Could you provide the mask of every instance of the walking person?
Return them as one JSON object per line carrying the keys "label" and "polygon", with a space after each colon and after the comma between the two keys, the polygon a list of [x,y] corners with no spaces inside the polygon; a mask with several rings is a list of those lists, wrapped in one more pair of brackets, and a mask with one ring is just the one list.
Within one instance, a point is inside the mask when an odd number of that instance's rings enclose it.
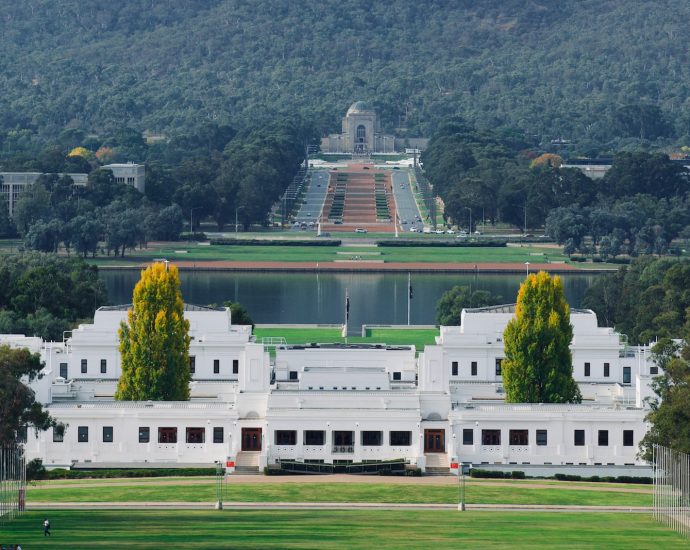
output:
{"label": "walking person", "polygon": [[50,530],[50,523],[48,519],[46,518],[43,523],[44,535],[45,536],[49,536],[51,535]]}

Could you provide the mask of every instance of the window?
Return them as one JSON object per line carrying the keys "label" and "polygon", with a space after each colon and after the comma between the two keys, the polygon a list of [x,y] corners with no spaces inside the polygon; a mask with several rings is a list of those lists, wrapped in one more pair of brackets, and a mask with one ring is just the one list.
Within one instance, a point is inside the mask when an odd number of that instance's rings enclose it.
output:
{"label": "window", "polygon": [[457,361],[453,361],[452,364],[452,376],[457,376],[458,374],[458,363]]}
{"label": "window", "polygon": [[297,444],[297,438],[295,430],[275,430],[275,445],[287,445],[291,446]]}
{"label": "window", "polygon": [[496,376],[501,376],[502,363],[503,359],[504,358],[496,358],[495,363],[495,372]]}
{"label": "window", "polygon": [[631,367],[627,366],[623,368],[623,383],[626,384],[630,384],[631,382]]}
{"label": "window", "polygon": [[313,445],[315,446],[324,445],[325,441],[325,432],[316,430],[304,430],[304,445]]}
{"label": "window", "polygon": [[591,373],[591,365],[589,362],[585,362],[584,365],[584,375],[585,377],[589,377]]}
{"label": "window", "polygon": [[658,375],[658,366],[651,366],[650,369],[650,374],[653,375]]}
{"label": "window", "polygon": [[471,376],[477,376],[477,363],[476,361],[472,361],[471,364]]}
{"label": "window", "polygon": [[232,364],[232,373],[234,374],[238,374],[239,366],[239,360],[237,359],[233,359]]}
{"label": "window", "polygon": [[64,440],[64,433],[61,433],[55,428],[52,429],[53,437],[53,442],[63,442]]}
{"label": "window", "polygon": [[66,379],[68,378],[68,363],[60,363],[59,368],[59,374],[61,378]]}
{"label": "window", "polygon": [[604,377],[609,377],[610,375],[610,364],[608,363],[604,363]]}
{"label": "window", "polygon": [[509,430],[509,444],[516,446],[525,446],[529,444],[528,430]]}
{"label": "window", "polygon": [[547,430],[536,430],[536,442],[537,446],[546,446],[548,441],[547,434]]}
{"label": "window", "polygon": [[584,446],[585,444],[585,431],[583,430],[574,430],[574,445],[577,446]]}
{"label": "window", "polygon": [[623,446],[634,446],[634,431],[632,430],[623,430]]}
{"label": "window", "polygon": [[82,359],[81,362],[81,373],[87,373],[87,359]]}
{"label": "window", "polygon": [[401,379],[401,372],[397,371],[393,372],[393,380],[396,381],[400,381]]}
{"label": "window", "polygon": [[193,444],[199,444],[205,442],[205,429],[202,427],[186,427],[186,443]]}
{"label": "window", "polygon": [[158,443],[177,443],[177,428],[171,427],[162,427],[158,429]]}
{"label": "window", "polygon": [[390,446],[411,446],[411,431],[391,431],[389,435]]}
{"label": "window", "polygon": [[78,429],[78,442],[88,442],[88,427],[86,426],[79,426]]}
{"label": "window", "polygon": [[149,443],[150,439],[150,428],[148,427],[139,427],[139,443]]}
{"label": "window", "polygon": [[333,444],[336,446],[350,446],[354,445],[354,433],[351,431],[333,431]]}
{"label": "window", "polygon": [[224,428],[222,427],[214,427],[213,430],[213,443],[223,443],[224,441]]}
{"label": "window", "polygon": [[601,446],[608,446],[608,430],[598,430],[598,445]]}
{"label": "window", "polygon": [[100,362],[100,372],[103,374],[107,373],[107,360],[105,359],[101,359]]}
{"label": "window", "polygon": [[463,435],[462,444],[465,445],[473,445],[473,438],[474,430],[472,429],[463,429]]}
{"label": "window", "polygon": [[108,443],[113,442],[113,427],[111,426],[103,426],[103,442],[104,442]]}
{"label": "window", "polygon": [[363,446],[378,446],[382,445],[382,431],[361,431],[361,441]]}
{"label": "window", "polygon": [[486,430],[482,430],[482,445],[501,445],[501,430],[488,430],[484,429]]}
{"label": "window", "polygon": [[195,356],[189,356],[189,366],[191,374],[195,374],[195,366],[196,362],[195,360]]}
{"label": "window", "polygon": [[290,371],[289,374],[289,380],[296,381],[294,380],[298,380],[298,371]]}
{"label": "window", "polygon": [[219,374],[220,368],[220,360],[218,359],[214,359],[213,364],[213,373],[215,374]]}

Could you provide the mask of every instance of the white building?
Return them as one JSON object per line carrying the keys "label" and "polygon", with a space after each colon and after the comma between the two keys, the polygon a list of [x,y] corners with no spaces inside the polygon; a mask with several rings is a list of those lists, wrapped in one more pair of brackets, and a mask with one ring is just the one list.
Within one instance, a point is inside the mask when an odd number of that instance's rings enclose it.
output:
{"label": "white building", "polygon": [[503,354],[502,332],[515,311],[512,305],[463,311],[460,327],[442,327],[436,345],[428,346],[417,358],[414,346],[318,344],[277,347],[274,359],[251,334],[251,327],[232,325],[228,310],[185,305],[185,315],[191,326],[190,365],[193,375],[190,402],[115,402],[113,395],[120,372],[120,358],[117,349],[117,328],[126,315],[127,306],[99,308],[92,324],[82,325],[61,343],[46,343],[34,338],[0,335],[0,342],[41,351],[46,363],[44,378],[34,384],[37,395],[52,415],[69,426],[62,438],[48,431],[27,441],[27,456],[41,458],[46,466],[140,466],[145,463],[208,464],[218,461],[256,470],[281,459],[315,463],[347,463],[402,458],[422,468],[450,468],[458,463],[520,465],[642,465],[637,455],[639,441],[645,432],[645,397],[650,396],[649,382],[656,372],[645,348],[629,348],[611,328],[598,328],[593,311],[572,309],[574,374],[584,396],[582,405],[505,404],[500,371]]}
{"label": "white building", "polygon": [[[0,172],[0,189],[1,199],[7,203],[9,215],[12,218],[18,198],[24,191],[34,184],[43,173],[37,172]],[[69,176],[73,181],[74,185],[81,186],[86,186],[88,181],[88,175],[84,173],[70,173],[68,174],[60,174],[60,176]]]}
{"label": "white building", "polygon": [[102,168],[111,170],[116,182],[125,184],[133,187],[143,194],[145,190],[145,165],[129,162],[127,163],[120,163],[104,165]]}

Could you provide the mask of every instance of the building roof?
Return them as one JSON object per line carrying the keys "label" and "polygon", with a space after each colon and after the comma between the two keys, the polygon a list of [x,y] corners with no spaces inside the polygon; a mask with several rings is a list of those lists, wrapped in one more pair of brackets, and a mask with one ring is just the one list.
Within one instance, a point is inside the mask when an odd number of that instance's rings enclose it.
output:
{"label": "building roof", "polygon": [[374,111],[374,108],[368,103],[364,101],[355,101],[350,107],[347,112],[347,114],[363,112],[367,112]]}
{"label": "building roof", "polygon": [[[221,312],[227,309],[223,307],[215,307],[203,306],[185,303],[184,306],[184,311],[188,312],[192,312],[211,311]],[[128,304],[125,304],[109,306],[102,306],[96,311],[127,311],[132,308],[132,303]]]}
{"label": "building roof", "polygon": [[[465,312],[478,313],[506,313],[515,314],[516,303],[511,304],[506,304],[482,307],[478,308],[465,308]],[[570,308],[571,314],[575,313],[580,314],[589,314],[593,313],[590,309]]]}

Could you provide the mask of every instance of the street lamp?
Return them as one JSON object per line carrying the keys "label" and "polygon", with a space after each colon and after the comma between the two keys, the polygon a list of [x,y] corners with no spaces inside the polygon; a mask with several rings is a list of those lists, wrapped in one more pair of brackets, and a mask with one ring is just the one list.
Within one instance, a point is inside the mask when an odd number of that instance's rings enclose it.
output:
{"label": "street lamp", "polygon": [[528,260],[526,263],[525,261],[526,269],[526,275],[529,276],[529,267],[530,263]]}
{"label": "street lamp", "polygon": [[223,509],[222,486],[224,475],[224,471],[223,464],[219,461],[215,461],[216,467],[216,502],[215,509],[219,510]]}
{"label": "street lamp", "polygon": [[245,208],[244,206],[240,206],[235,208],[235,233],[237,236],[238,230],[238,211]]}
{"label": "street lamp", "polygon": [[194,211],[202,208],[201,206],[196,206],[198,207],[192,207],[190,210],[190,240],[191,240],[193,232],[193,213]]}

